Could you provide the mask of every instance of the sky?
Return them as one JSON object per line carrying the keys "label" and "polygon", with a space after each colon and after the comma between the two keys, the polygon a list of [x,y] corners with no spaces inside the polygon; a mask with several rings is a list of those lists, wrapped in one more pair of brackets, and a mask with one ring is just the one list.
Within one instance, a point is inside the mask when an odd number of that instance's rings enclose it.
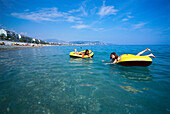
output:
{"label": "sky", "polygon": [[66,41],[100,41],[106,43],[121,44],[125,45],[129,45],[166,44],[170,44],[170,0],[0,0],[0,27],[9,30],[35,38],[42,39],[42,40],[49,39],[56,39]]}

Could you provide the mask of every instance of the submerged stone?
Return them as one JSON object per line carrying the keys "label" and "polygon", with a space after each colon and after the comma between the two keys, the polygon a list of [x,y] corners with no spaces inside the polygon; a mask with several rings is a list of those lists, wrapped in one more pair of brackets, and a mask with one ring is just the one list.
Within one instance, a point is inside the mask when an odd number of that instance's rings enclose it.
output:
{"label": "submerged stone", "polygon": [[142,91],[136,89],[130,86],[119,86],[122,88],[127,91],[134,93],[138,92],[142,93]]}

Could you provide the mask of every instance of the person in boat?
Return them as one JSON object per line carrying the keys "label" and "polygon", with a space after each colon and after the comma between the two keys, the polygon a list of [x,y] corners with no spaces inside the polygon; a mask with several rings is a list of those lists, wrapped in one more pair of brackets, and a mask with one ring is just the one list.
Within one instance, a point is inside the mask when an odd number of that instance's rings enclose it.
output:
{"label": "person in boat", "polygon": [[[110,58],[112,62],[113,61],[112,63],[105,63],[108,64],[113,64],[117,63],[117,61],[121,59],[121,56],[117,57],[119,56],[114,52],[110,54]],[[148,48],[138,53],[136,56],[140,56],[142,54],[147,51],[152,51]],[[152,53],[148,55],[144,55],[146,56],[155,58],[155,57]]]}
{"label": "person in boat", "polygon": [[0,44],[1,45],[5,45],[5,43],[3,42],[1,43]]}
{"label": "person in boat", "polygon": [[88,49],[84,50],[86,51],[82,53],[83,52],[77,52],[77,49],[73,49],[75,50],[75,54],[83,55],[82,56],[83,59],[85,55],[88,55],[89,57],[90,59],[91,57]]}

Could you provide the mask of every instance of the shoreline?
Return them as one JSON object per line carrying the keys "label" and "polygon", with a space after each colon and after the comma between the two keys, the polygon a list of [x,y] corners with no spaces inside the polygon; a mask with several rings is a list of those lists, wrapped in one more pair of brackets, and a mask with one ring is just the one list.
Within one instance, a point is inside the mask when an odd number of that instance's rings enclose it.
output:
{"label": "shoreline", "polygon": [[24,49],[37,48],[41,48],[39,47],[26,46],[16,46],[4,45],[0,45],[0,51],[16,50]]}
{"label": "shoreline", "polygon": [[17,42],[11,41],[0,40],[0,51],[13,50],[25,49],[30,48],[38,48],[52,46],[81,46],[92,45],[96,45],[94,44],[66,44],[68,45],[64,44],[56,45],[40,44],[28,43],[21,42]]}
{"label": "shoreline", "polygon": [[14,50],[25,49],[29,48],[27,49],[32,48],[39,48],[44,46],[41,44],[37,44],[29,43],[19,42],[7,41],[3,40],[5,41],[1,40],[0,41],[0,45],[1,43],[0,47],[0,51]]}

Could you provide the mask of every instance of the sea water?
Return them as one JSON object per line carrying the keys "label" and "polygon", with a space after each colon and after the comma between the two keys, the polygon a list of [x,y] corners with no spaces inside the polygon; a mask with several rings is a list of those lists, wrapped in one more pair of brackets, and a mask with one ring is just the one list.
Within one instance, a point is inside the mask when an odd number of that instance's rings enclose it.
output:
{"label": "sea water", "polygon": [[[170,113],[170,50],[169,45],[140,45],[136,46],[132,45],[105,45],[103,46],[59,46],[28,49],[8,51],[0,51],[0,114],[14,113],[17,114],[31,114],[35,113],[56,114],[123,114],[129,113],[136,114],[149,114]],[[131,67],[126,67],[118,65],[107,65],[104,63],[110,63],[110,53],[115,51],[118,55],[130,53],[135,54],[147,48],[150,48],[152,53],[156,56],[151,65],[147,67],[139,67],[135,66]],[[94,56],[92,59],[70,58],[68,53],[75,50],[81,51],[87,49],[94,51]],[[150,52],[145,52],[144,55],[150,54]]]}

